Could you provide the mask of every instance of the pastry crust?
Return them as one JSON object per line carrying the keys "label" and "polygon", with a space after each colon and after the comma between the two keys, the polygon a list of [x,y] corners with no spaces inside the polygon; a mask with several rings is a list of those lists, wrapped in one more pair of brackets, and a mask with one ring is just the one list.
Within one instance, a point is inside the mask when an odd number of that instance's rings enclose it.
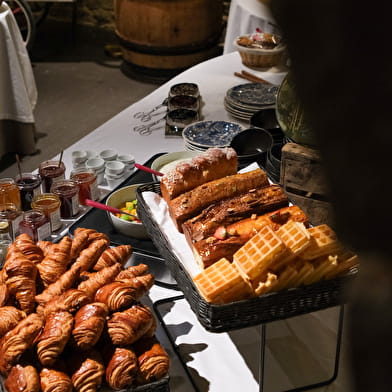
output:
{"label": "pastry crust", "polygon": [[169,202],[168,205],[171,218],[180,232],[182,232],[182,224],[187,220],[197,215],[205,208],[224,199],[232,198],[245,193],[253,189],[264,187],[269,185],[268,178],[266,172],[261,169],[257,169],[249,172],[237,174],[205,183],[190,191],[182,194]]}
{"label": "pastry crust", "polygon": [[11,306],[4,306],[0,308],[0,338],[5,335],[5,334],[16,326],[25,316],[24,312],[23,312],[15,307]]}
{"label": "pastry crust", "polygon": [[95,265],[94,264],[93,270],[98,271],[106,267],[112,266],[114,264],[118,263],[122,266],[124,265],[131,255],[133,251],[132,245],[119,245],[119,246],[111,248],[106,249],[102,254]]}
{"label": "pastry crust", "polygon": [[11,370],[8,376],[5,381],[4,385],[8,392],[40,392],[40,381],[39,376],[37,371],[34,367],[30,365],[24,366],[17,364]]}
{"label": "pastry crust", "polygon": [[234,149],[230,148],[209,148],[206,152],[195,157],[189,162],[185,163],[181,163],[162,177],[160,185],[162,197],[168,202],[181,194],[189,191],[204,183],[237,173],[238,163],[238,158]]}
{"label": "pastry crust", "polygon": [[40,373],[40,383],[42,392],[72,392],[73,387],[72,382],[69,376],[65,373],[59,370],[54,369],[50,368],[43,368]]}

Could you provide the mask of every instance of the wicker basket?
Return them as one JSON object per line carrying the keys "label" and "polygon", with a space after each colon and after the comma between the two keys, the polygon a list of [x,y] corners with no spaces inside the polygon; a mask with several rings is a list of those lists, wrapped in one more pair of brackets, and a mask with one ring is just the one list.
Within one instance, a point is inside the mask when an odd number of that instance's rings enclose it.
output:
{"label": "wicker basket", "polygon": [[238,36],[234,41],[234,45],[238,51],[241,57],[243,64],[250,67],[261,68],[272,67],[282,63],[284,58],[286,49],[284,45],[281,45],[273,49],[268,49],[250,48],[237,44]]}
{"label": "wicker basket", "polygon": [[160,182],[144,184],[137,189],[138,213],[154,243],[160,252],[178,285],[199,321],[206,330],[213,332],[223,332],[288,318],[343,304],[348,300],[344,295],[344,286],[356,276],[356,272],[339,278],[323,281],[307,286],[280,291],[249,299],[222,305],[214,305],[205,301],[197,289],[192,279],[180,261],[174,254],[166,237],[152,217],[151,212],[143,197],[143,192],[148,191],[160,194]]}

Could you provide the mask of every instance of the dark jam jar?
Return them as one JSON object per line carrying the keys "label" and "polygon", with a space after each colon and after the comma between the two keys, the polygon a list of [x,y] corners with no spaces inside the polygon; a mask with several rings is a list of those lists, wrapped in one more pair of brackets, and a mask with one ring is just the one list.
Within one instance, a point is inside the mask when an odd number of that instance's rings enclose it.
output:
{"label": "dark jam jar", "polygon": [[169,97],[177,95],[186,95],[190,96],[199,97],[199,89],[197,84],[193,83],[179,83],[172,86],[171,87],[169,93]]}
{"label": "dark jam jar", "polygon": [[66,168],[63,162],[56,161],[52,161],[48,160],[50,161],[45,161],[40,164],[39,169],[39,173],[42,179],[42,190],[44,194],[50,192],[51,187],[54,182],[61,180],[65,178],[65,172]]}
{"label": "dark jam jar", "polygon": [[60,215],[62,219],[67,219],[71,218],[76,215],[79,211],[79,201],[78,194],[79,190],[78,186],[75,181],[67,180],[62,180],[55,183],[51,188],[51,192],[57,195],[61,202],[60,211]]}
{"label": "dark jam jar", "polygon": [[97,183],[97,175],[95,171],[90,169],[84,168],[76,169],[71,172],[70,179],[75,182],[78,186],[79,190],[79,204],[86,205],[85,201],[86,199],[97,200],[99,199],[99,191]]}
{"label": "dark jam jar", "polygon": [[0,219],[5,219],[8,221],[9,225],[10,233],[12,240],[16,240],[15,239],[19,234],[19,224],[21,221],[23,217],[23,215],[22,211],[18,210],[14,203],[7,203],[3,204],[0,204]]}
{"label": "dark jam jar", "polygon": [[31,210],[31,202],[34,196],[41,193],[41,178],[39,174],[27,173],[22,173],[22,177],[19,175],[16,176],[15,181],[19,189],[21,198],[21,207],[23,211]]}
{"label": "dark jam jar", "polygon": [[166,120],[165,135],[182,136],[182,132],[185,127],[190,124],[196,122],[199,118],[198,112],[194,110],[184,109],[176,109],[168,112],[167,115]]}
{"label": "dark jam jar", "polygon": [[169,111],[182,108],[187,109],[199,111],[199,100],[197,97],[186,95],[174,95],[176,96],[169,97],[168,100],[168,109]]}
{"label": "dark jam jar", "polygon": [[51,229],[49,220],[44,213],[38,210],[31,210],[23,212],[23,218],[19,225],[19,229],[20,233],[25,233],[29,235],[34,242],[47,239],[51,233]]}

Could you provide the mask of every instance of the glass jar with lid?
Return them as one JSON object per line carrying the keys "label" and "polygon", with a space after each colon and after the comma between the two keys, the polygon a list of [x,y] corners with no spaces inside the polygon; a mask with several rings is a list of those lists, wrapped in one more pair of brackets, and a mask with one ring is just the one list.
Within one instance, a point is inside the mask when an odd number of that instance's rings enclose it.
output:
{"label": "glass jar with lid", "polygon": [[20,192],[18,187],[13,178],[1,178],[0,181],[0,202],[1,204],[8,203],[14,203],[18,209],[21,209],[21,201]]}
{"label": "glass jar with lid", "polygon": [[97,175],[95,171],[90,169],[84,168],[79,168],[81,169],[76,169],[71,172],[70,179],[75,182],[78,186],[79,190],[79,204],[86,205],[85,201],[86,199],[97,200],[99,199],[99,191],[97,181]]}
{"label": "glass jar with lid", "polygon": [[79,211],[79,200],[78,196],[79,190],[77,183],[71,180],[61,180],[52,185],[51,192],[57,195],[61,201],[60,210],[60,215],[62,219],[69,219],[76,215]]}
{"label": "glass jar with lid", "polygon": [[19,225],[19,229],[20,233],[25,233],[29,235],[31,239],[35,242],[48,239],[51,234],[51,228],[49,220],[46,216],[42,211],[33,209],[23,212],[23,218]]}
{"label": "glass jar with lid", "polygon": [[60,208],[61,202],[59,198],[56,194],[52,193],[44,193],[42,194],[36,195],[33,199],[31,203],[32,209],[42,211],[50,222],[51,231],[56,231],[61,228],[62,224],[60,217]]}
{"label": "glass jar with lid", "polygon": [[0,204],[0,219],[8,221],[10,233],[12,240],[16,240],[15,239],[19,234],[19,224],[21,221],[23,217],[23,213],[16,207],[14,203],[3,203],[5,204]]}

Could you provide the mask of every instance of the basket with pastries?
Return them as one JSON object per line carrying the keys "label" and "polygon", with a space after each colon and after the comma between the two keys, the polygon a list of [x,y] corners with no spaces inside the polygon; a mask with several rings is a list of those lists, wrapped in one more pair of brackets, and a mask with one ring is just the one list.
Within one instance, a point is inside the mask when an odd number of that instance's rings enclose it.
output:
{"label": "basket with pastries", "polygon": [[[341,289],[345,282],[355,276],[359,262],[357,255],[340,242],[332,228],[325,224],[312,227],[305,212],[297,206],[291,204],[281,186],[270,183],[265,171],[259,168],[242,173],[237,173],[238,157],[232,148],[211,148],[204,153],[183,164],[178,165],[162,177],[160,183],[147,184],[138,189],[139,211],[157,247],[164,256],[173,275],[202,324],[208,329],[214,331],[223,331],[281,319],[337,305],[344,302]],[[159,195],[167,207],[169,219],[177,231],[176,239],[164,232],[154,219],[155,213],[146,200],[149,191]],[[181,239],[191,251],[192,260],[181,259],[181,252],[176,247]],[[197,268],[188,268],[190,262]]]}
{"label": "basket with pastries", "polygon": [[0,373],[3,386],[7,392],[47,392],[96,391],[104,384],[109,390],[154,391],[167,391],[170,358],[155,336],[157,324],[153,311],[141,301],[155,282],[146,264],[124,266],[133,252],[131,245],[111,247],[107,236],[93,229],[76,228],[73,238],[65,236],[57,243],[46,241],[35,242],[26,234],[20,234],[9,248],[4,266],[0,273]]}

